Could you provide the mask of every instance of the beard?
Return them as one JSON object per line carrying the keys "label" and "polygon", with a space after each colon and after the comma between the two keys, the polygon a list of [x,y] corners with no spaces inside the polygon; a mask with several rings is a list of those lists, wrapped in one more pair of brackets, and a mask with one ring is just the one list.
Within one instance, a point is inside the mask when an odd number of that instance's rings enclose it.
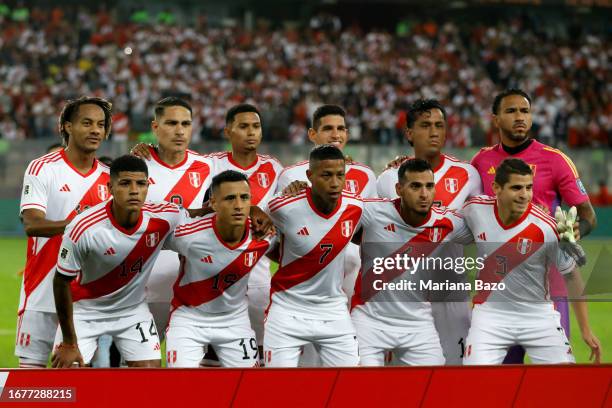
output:
{"label": "beard", "polygon": [[529,132],[521,133],[516,133],[511,130],[503,130],[503,133],[506,138],[514,142],[518,142],[520,143],[526,141],[529,137]]}

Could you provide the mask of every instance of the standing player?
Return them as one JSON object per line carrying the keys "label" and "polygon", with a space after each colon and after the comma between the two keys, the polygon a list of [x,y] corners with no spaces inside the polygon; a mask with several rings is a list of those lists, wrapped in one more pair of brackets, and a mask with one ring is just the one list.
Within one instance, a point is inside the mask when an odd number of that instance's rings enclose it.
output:
{"label": "standing player", "polygon": [[[346,113],[342,107],[335,105],[322,105],[313,113],[312,126],[308,131],[308,138],[316,145],[331,144],[343,150],[348,140],[349,134],[345,119]],[[352,194],[370,198],[376,197],[376,177],[374,173],[367,165],[347,159],[345,190]],[[277,191],[282,191],[295,181],[308,182],[306,173],[309,168],[309,161],[304,161],[291,166],[286,167],[280,175]]]}
{"label": "standing player", "polygon": [[[231,152],[214,153],[209,156],[213,161],[217,174],[223,171],[231,170],[243,173],[248,177],[250,188],[252,205],[264,209],[277,190],[277,184],[283,168],[280,162],[274,157],[257,153],[262,137],[261,115],[255,106],[248,104],[239,104],[230,108],[226,114],[224,133],[231,145]],[[247,293],[251,323],[255,331],[258,344],[263,344],[264,324],[264,313],[269,304],[270,278],[270,261],[262,256],[249,276]]]}
{"label": "standing player", "polygon": [[168,329],[166,346],[168,367],[198,367],[205,353],[206,346],[213,345],[223,367],[251,367],[259,365],[259,352],[255,335],[250,322],[246,295],[248,275],[257,263],[271,248],[271,237],[255,241],[250,230],[248,214],[251,203],[249,182],[244,174],[228,169],[214,177],[212,183],[210,204],[216,212],[178,227],[174,233],[166,242],[165,246],[179,252],[182,258],[181,273],[174,287],[173,309]]}
{"label": "standing player", "polygon": [[[349,137],[348,128],[345,121],[346,113],[343,108],[337,105],[323,105],[315,110],[312,120],[312,126],[308,131],[308,138],[316,145],[331,144],[343,151]],[[377,197],[376,190],[376,175],[367,165],[353,161],[347,156],[346,160],[345,189],[348,193],[358,195],[362,197],[371,198]],[[359,271],[360,261],[358,246],[350,242],[345,258],[346,262],[344,267],[345,275],[343,283],[343,289],[346,293],[349,300],[352,296],[356,278]],[[306,185],[308,181],[307,172],[309,168],[309,161],[303,161],[292,166],[286,167],[280,176],[277,191],[286,191],[291,184],[299,181],[300,188]],[[301,362],[302,366],[318,365],[317,358],[311,347],[307,346]]]}
{"label": "standing player", "polygon": [[312,343],[319,353],[323,366],[356,366],[359,362],[357,341],[347,306],[347,298],[342,289],[346,248],[359,224],[362,212],[362,201],[354,196],[343,191],[345,184],[345,159],[340,149],[331,145],[321,145],[311,151],[307,176],[312,186],[294,197],[277,197],[269,203],[270,216],[281,235],[281,256],[279,269],[272,278],[271,301],[265,324],[264,355],[266,366],[277,367],[297,367],[302,346]]}
{"label": "standing player", "polygon": [[[188,149],[192,134],[192,108],[186,101],[175,97],[168,97],[156,102],[154,109],[154,119],[151,126],[158,142],[157,147],[145,146],[150,156],[146,160],[149,173],[149,185],[147,201],[162,201],[171,202],[188,209],[200,208],[204,200],[204,196],[210,184],[214,168],[211,160]],[[147,300],[162,338],[167,325],[172,295],[172,286],[178,276],[179,260],[174,252],[162,250],[154,266],[147,285]]]}
{"label": "standing player", "polygon": [[[574,233],[579,237],[585,237],[596,225],[596,216],[576,168],[570,158],[560,151],[528,137],[532,124],[531,100],[526,93],[518,89],[509,89],[495,96],[492,108],[494,122],[499,130],[501,143],[491,147],[484,148],[472,158],[472,163],[481,175],[485,195],[493,195],[492,187],[497,167],[506,158],[513,157],[521,159],[528,163],[533,170],[534,184],[534,204],[539,206],[548,214],[554,214],[555,208],[563,202],[570,206],[576,206],[580,222]],[[569,335],[569,309],[566,299],[566,288],[558,272],[553,268],[551,272],[551,297],[558,300],[554,305],[561,314],[561,324]],[[513,349],[506,362],[511,363],[519,363],[523,361],[524,351]]]}
{"label": "standing player", "polygon": [[[391,268],[386,271],[375,271],[376,259],[393,259],[397,255],[407,254],[413,259],[427,260],[437,257],[444,258],[446,254],[445,246],[450,242],[467,243],[473,240],[461,217],[449,210],[432,207],[435,192],[434,174],[428,162],[421,159],[409,159],[399,167],[396,191],[399,198],[392,200],[364,200],[361,243],[362,267],[353,298],[351,315],[356,328],[359,344],[360,366],[383,366],[386,352],[392,350],[396,359],[402,364],[413,365],[441,365],[445,361],[437,330],[435,326],[430,301],[419,288],[421,281],[431,280],[431,271],[427,265],[413,270]],[[382,282],[400,283],[409,280],[415,285],[413,289],[399,291],[381,288]],[[451,279],[455,272],[451,269],[442,272]]]}
{"label": "standing player", "polygon": [[57,326],[57,316],[52,297],[52,287],[53,273],[65,226],[80,212],[110,198],[107,185],[109,178],[108,167],[96,160],[96,151],[111,129],[111,104],[103,99],[83,97],[69,102],[63,108],[59,121],[59,130],[66,148],[45,155],[31,162],[25,172],[20,208],[25,231],[28,236],[27,257],[20,296],[15,353],[19,358],[21,367],[45,367],[51,351]]}
{"label": "standing player", "polygon": [[[480,176],[474,167],[442,152],[446,137],[446,114],[442,105],[437,100],[417,100],[410,107],[407,114],[406,138],[414,149],[414,157],[429,161],[434,173],[435,189],[434,206],[456,210],[460,209],[468,198],[482,194],[482,185]],[[470,312],[469,297],[466,292],[464,298],[445,299],[441,298],[435,299],[432,305],[436,326],[439,331],[447,365],[461,365],[470,321]],[[377,185],[379,196],[393,199],[398,198],[395,187],[398,180],[398,173],[395,166],[385,170],[378,178]],[[447,256],[456,257],[463,257],[463,248],[459,245],[446,244],[445,249],[449,252]],[[458,274],[451,277],[460,282],[465,282],[466,274]],[[406,158],[399,158],[396,163]]]}
{"label": "standing player", "polygon": [[533,170],[521,159],[506,159],[496,169],[493,187],[496,197],[478,197],[469,201],[463,209],[466,222],[476,238],[479,256],[485,257],[484,268],[479,272],[478,279],[492,285],[503,283],[505,288],[491,286],[480,291],[474,299],[475,305],[472,322],[467,341],[465,364],[500,364],[506,355],[509,347],[518,344],[525,347],[532,361],[537,364],[571,363],[574,359],[570,344],[560,323],[560,316],[550,300],[547,277],[550,266],[556,265],[568,284],[570,295],[579,301],[573,303],[574,311],[584,340],[591,350],[596,362],[600,360],[601,347],[599,341],[592,333],[588,323],[587,303],[581,299],[584,288],[579,271],[573,259],[560,250],[555,219],[531,203],[534,184]]}
{"label": "standing player", "polygon": [[101,335],[110,334],[130,367],[161,367],[160,345],[154,321],[145,301],[145,285],[156,258],[167,236],[180,224],[187,220],[188,213],[175,204],[167,203],[152,203],[144,204],[148,188],[148,172],[145,162],[133,156],[122,156],[113,161],[110,171],[110,192],[113,198],[107,202],[98,204],[76,217],[67,227],[57,261],[57,271],[53,282],[56,308],[61,329],[56,340],[58,344],[52,360],[53,367],[71,367],[75,362],[81,365],[89,364],[97,347],[97,340]]}

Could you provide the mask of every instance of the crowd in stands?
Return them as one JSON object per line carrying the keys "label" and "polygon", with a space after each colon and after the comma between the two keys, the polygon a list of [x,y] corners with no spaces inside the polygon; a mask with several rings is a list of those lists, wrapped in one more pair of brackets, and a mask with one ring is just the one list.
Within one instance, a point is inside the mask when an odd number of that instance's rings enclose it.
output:
{"label": "crowd in stands", "polygon": [[427,21],[405,25],[395,32],[365,31],[356,25],[326,29],[307,24],[296,28],[268,28],[263,26],[249,32],[239,27],[215,28],[203,17],[188,25],[167,13],[161,21],[119,21],[115,10],[27,9],[18,13],[5,7],[0,9],[0,134],[5,140],[54,136],[58,110],[65,99],[85,94],[101,96],[114,102],[115,121],[114,138],[126,138],[129,130],[146,131],[153,102],[171,93],[190,97],[195,108],[194,121],[196,138],[220,138],[226,109],[237,102],[250,101],[261,107],[266,138],[304,144],[309,117],[319,103],[338,103],[346,107],[352,140],[387,144],[402,143],[405,124],[404,107],[417,97],[436,97],[448,108],[448,146],[480,146],[495,142],[490,110],[493,94],[509,86],[520,86],[533,96],[534,132],[543,142],[555,145],[563,143],[573,147],[612,145],[612,43],[605,33],[573,32],[570,27],[554,32],[544,32],[520,17],[485,25]]}

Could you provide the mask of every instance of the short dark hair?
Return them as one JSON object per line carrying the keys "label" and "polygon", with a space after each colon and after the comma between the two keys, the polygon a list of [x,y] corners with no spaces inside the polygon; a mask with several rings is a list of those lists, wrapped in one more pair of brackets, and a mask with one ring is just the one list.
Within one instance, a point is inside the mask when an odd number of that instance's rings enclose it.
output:
{"label": "short dark hair", "polygon": [[408,109],[407,114],[407,127],[412,128],[420,115],[425,112],[434,109],[438,109],[441,111],[445,121],[446,121],[446,113],[444,108],[438,100],[434,99],[418,99],[411,104]]}
{"label": "short dark hair", "polygon": [[221,184],[228,182],[238,182],[243,181],[249,184],[248,178],[244,173],[233,170],[227,170],[220,173],[213,177],[210,188],[211,194],[219,188]]}
{"label": "short dark hair", "polygon": [[518,88],[508,88],[503,91],[495,96],[492,107],[492,113],[497,116],[502,101],[505,97],[513,95],[518,95],[523,97],[528,100],[530,107],[531,105],[531,99],[527,93],[522,90]]}
{"label": "short dark hair", "polygon": [[317,108],[313,114],[312,123],[312,129],[317,130],[320,125],[321,119],[322,118],[329,115],[338,115],[344,118],[346,117],[346,113],[344,109],[338,105],[326,104]]}
{"label": "short dark hair", "polygon": [[100,156],[99,158],[98,156],[98,161],[99,161],[110,167],[113,161],[113,160],[111,157],[107,156]]}
{"label": "short dark hair", "polygon": [[72,122],[72,121],[82,105],[91,104],[99,106],[103,110],[105,117],[105,121],[104,125],[105,131],[105,137],[110,134],[112,123],[112,104],[103,98],[83,96],[77,99],[68,100],[61,111],[58,123],[59,132],[63,140],[65,145],[67,145],[69,140],[69,135],[66,130],[65,127],[66,122]]}
{"label": "short dark hair", "polygon": [[148,178],[148,169],[147,165],[144,160],[135,156],[131,155],[123,155],[113,160],[110,167],[110,175],[111,179],[116,179],[119,175],[120,172],[143,172]]}
{"label": "short dark hair", "polygon": [[232,106],[227,112],[225,118],[226,125],[230,125],[234,120],[236,115],[242,113],[251,112],[256,113],[259,117],[261,122],[261,115],[257,108],[253,105],[245,103],[242,103],[237,105]]}
{"label": "short dark hair", "polygon": [[433,174],[433,170],[429,162],[425,160],[417,158],[412,158],[407,160],[402,163],[398,170],[398,180],[401,185],[405,181],[404,177],[407,172],[422,173],[422,172],[431,171]]}
{"label": "short dark hair", "polygon": [[509,158],[502,161],[500,165],[496,169],[496,171],[494,180],[499,186],[503,187],[509,180],[512,174],[523,175],[533,175],[533,172],[531,168],[527,163],[520,159],[514,158]]}
{"label": "short dark hair", "polygon": [[159,119],[163,115],[166,108],[176,106],[180,106],[188,110],[191,116],[193,115],[192,107],[187,101],[181,98],[172,96],[173,97],[167,97],[160,99],[162,100],[157,101],[154,107],[154,113],[155,119]]}
{"label": "short dark hair", "polygon": [[339,148],[334,145],[330,144],[324,144],[314,147],[311,151],[309,157],[309,168],[312,169],[313,162],[317,162],[325,160],[346,160],[342,152]]}

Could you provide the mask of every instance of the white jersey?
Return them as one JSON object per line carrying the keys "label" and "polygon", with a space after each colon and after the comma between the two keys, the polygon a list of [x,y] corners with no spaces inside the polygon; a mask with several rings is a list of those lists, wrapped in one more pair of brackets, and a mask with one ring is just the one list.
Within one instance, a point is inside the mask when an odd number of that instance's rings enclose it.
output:
{"label": "white jersey", "polygon": [[71,286],[74,305],[74,313],[89,316],[93,319],[121,316],[145,300],[145,284],[157,256],[166,238],[178,225],[187,221],[188,215],[186,211],[172,203],[146,203],[143,207],[137,224],[132,229],[127,230],[118,225],[111,211],[112,200],[94,207],[76,217],[67,227],[57,261],[57,271],[68,276],[78,276]]}
{"label": "white jersey", "polygon": [[246,225],[246,233],[244,239],[233,247],[228,246],[221,238],[215,226],[216,214],[209,214],[179,226],[166,242],[164,248],[171,249],[181,254],[182,264],[178,280],[174,285],[171,319],[174,323],[178,319],[195,325],[207,327],[225,327],[243,324],[249,325],[246,295],[248,276],[255,265],[273,246],[275,239],[269,237],[256,241],[251,234],[250,221]]}
{"label": "white jersey", "polygon": [[466,222],[474,235],[478,251],[478,256],[486,258],[483,269],[479,272],[478,279],[487,282],[497,283],[501,282],[505,284],[505,290],[482,290],[474,297],[474,302],[481,311],[493,311],[504,316],[507,322],[514,322],[520,325],[525,323],[526,319],[548,318],[553,314],[557,314],[550,299],[549,293],[548,270],[551,266],[557,266],[561,274],[570,273],[575,267],[575,261],[559,249],[555,220],[536,206],[530,204],[524,215],[514,223],[506,226],[501,223],[498,213],[496,199],[492,197],[483,196],[473,198],[466,203],[463,211]]}
{"label": "white jersey", "polygon": [[[68,160],[64,150],[47,154],[31,162],[25,172],[20,208],[20,213],[28,209],[35,209],[45,212],[45,218],[51,221],[60,221],[72,218],[86,209],[108,199],[110,196],[107,184],[110,180],[108,167],[95,159],[91,170],[86,174],[80,173]],[[57,258],[63,235],[57,235],[53,237],[28,237],[26,263],[21,290],[19,311],[20,315],[26,308],[33,311],[55,313],[52,283]]]}
{"label": "white jersey", "polygon": [[269,205],[270,216],[281,236],[281,258],[278,270],[272,278],[271,285],[271,308],[278,308],[284,312],[307,318],[335,320],[345,318],[347,314],[347,299],[342,287],[344,275],[344,261],[346,249],[354,233],[359,227],[363,204],[362,200],[347,193],[342,193],[336,208],[329,214],[321,214],[312,203],[311,188],[294,197],[279,197],[272,200]]}
{"label": "white jersey", "polygon": [[[214,174],[214,169],[212,159],[187,149],[183,162],[173,166],[169,166],[160,159],[155,149],[148,147],[152,158],[146,161],[149,175],[149,187],[146,201],[157,202],[165,201],[174,203],[188,209],[197,209],[202,207],[206,192],[210,185]],[[147,301],[168,303],[172,295],[170,285],[176,278],[179,268],[179,259],[173,251],[162,251],[155,262],[147,289]]]}
{"label": "white jersey", "polygon": [[[367,165],[356,162],[346,162],[345,191],[351,194],[369,198],[377,197],[376,188],[376,177],[374,172]],[[295,181],[301,181],[308,182],[306,171],[309,167],[309,161],[304,161],[285,168],[281,174],[278,183],[277,192],[281,191]]]}
{"label": "white jersey", "polygon": [[171,202],[188,209],[194,209],[201,208],[203,203],[205,194],[210,185],[214,171],[212,159],[187,149],[183,162],[171,167],[163,162],[153,148],[149,147],[151,159],[146,160],[149,176],[149,187],[146,201],[158,202],[163,201]]}
{"label": "white jersey", "polygon": [[283,166],[276,158],[267,155],[257,154],[257,158],[255,162],[248,167],[242,167],[233,160],[231,152],[212,153],[206,157],[213,159],[216,175],[227,170],[232,170],[240,172],[244,174],[248,177],[251,191],[251,204],[259,207],[265,209],[269,200],[273,197],[276,191],[279,176],[283,170]]}
{"label": "white jersey", "polygon": [[[377,199],[364,201],[362,220],[363,233],[361,244],[362,268],[356,282],[355,292],[351,304],[353,320],[358,320],[360,316],[368,316],[370,322],[380,322],[380,328],[397,327],[412,328],[433,323],[429,289],[422,289],[421,282],[439,282],[435,278],[436,274],[448,275],[449,280],[454,281],[455,270],[450,266],[445,270],[434,262],[434,259],[446,259],[445,245],[473,242],[472,235],[461,216],[452,211],[432,207],[427,219],[420,226],[411,226],[404,221],[400,212],[400,200]],[[412,269],[410,265],[406,268],[402,266],[374,270],[381,258],[393,258],[405,255],[426,263]],[[381,286],[382,282],[400,284],[407,282],[414,282],[413,288],[406,288],[399,290],[385,289]]]}
{"label": "white jersey", "polygon": [[[233,160],[231,152],[218,152],[208,156],[213,160],[217,174],[223,171],[232,170],[240,172],[246,175],[249,181],[251,196],[251,204],[258,206],[265,211],[269,202],[273,197],[277,189],[277,185],[280,175],[283,170],[283,166],[276,158],[267,155],[257,154],[257,159],[253,164],[245,168],[241,166]],[[254,287],[269,287],[270,281],[270,262],[267,258],[260,261],[249,277],[249,286]]]}
{"label": "white jersey", "polygon": [[[472,197],[477,196],[482,194],[482,182],[478,171],[470,164],[459,160],[449,155],[441,154],[441,160],[439,165],[433,170],[434,174],[435,187],[434,206],[448,208],[452,210],[457,210],[461,209],[466,200]],[[393,199],[398,198],[395,187],[398,181],[398,167],[387,169],[381,173],[377,181],[377,186],[378,196],[386,198]]]}

